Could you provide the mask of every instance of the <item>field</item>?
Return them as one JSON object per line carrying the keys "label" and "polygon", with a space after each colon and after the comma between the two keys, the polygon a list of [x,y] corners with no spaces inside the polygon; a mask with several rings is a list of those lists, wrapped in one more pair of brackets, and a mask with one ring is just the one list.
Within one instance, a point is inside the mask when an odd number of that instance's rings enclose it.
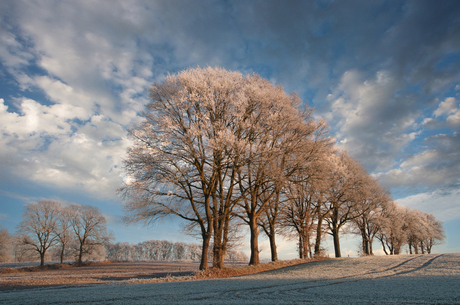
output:
{"label": "field", "polygon": [[[460,254],[431,254],[429,255],[410,255],[335,259],[298,265],[251,275],[220,279],[178,282],[126,285],[127,281],[113,281],[109,284],[103,284],[54,286],[43,288],[21,289],[5,289],[0,292],[0,304],[73,304],[86,303],[109,304],[182,304],[301,304],[305,303],[322,304],[460,304]],[[105,265],[99,265],[95,270],[87,269],[92,274],[109,274],[103,272]],[[131,263],[121,263],[120,268],[130,269]],[[1,278],[14,275],[2,274]],[[67,270],[53,270],[59,272]],[[98,278],[103,279],[105,275]]]}

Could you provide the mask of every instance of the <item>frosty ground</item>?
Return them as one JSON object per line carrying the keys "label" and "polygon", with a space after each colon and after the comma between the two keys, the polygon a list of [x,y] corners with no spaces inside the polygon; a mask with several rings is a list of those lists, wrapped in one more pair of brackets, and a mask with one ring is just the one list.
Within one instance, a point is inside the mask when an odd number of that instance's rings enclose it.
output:
{"label": "frosty ground", "polygon": [[409,255],[336,259],[298,265],[268,272],[232,278],[183,282],[129,285],[66,286],[21,290],[7,290],[0,293],[0,304],[75,304],[86,303],[109,304],[217,304],[294,304],[298,303],[333,304],[460,304],[460,254],[432,254],[428,255]]}

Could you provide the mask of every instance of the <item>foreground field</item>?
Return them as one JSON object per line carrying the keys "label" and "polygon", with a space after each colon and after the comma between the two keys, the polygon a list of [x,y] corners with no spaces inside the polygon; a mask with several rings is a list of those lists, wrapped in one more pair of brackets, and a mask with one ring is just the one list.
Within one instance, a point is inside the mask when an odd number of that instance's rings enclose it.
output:
{"label": "foreground field", "polygon": [[42,288],[22,290],[5,290],[0,295],[0,304],[69,304],[82,303],[115,304],[177,304],[181,303],[196,304],[248,304],[287,304],[304,303],[327,304],[402,304],[460,304],[460,254],[433,254],[431,255],[410,255],[336,259],[299,265],[262,273],[232,278],[182,282],[130,285],[107,285]]}
{"label": "foreground field", "polygon": [[[99,284],[127,283],[170,276],[174,277],[191,275],[199,271],[199,263],[173,262],[121,262],[119,263],[98,264],[73,268],[69,267],[63,269],[49,270],[37,272],[26,272],[8,273],[0,274],[0,291],[15,289],[22,289],[40,286],[58,285]],[[9,271],[15,272],[14,269]]]}

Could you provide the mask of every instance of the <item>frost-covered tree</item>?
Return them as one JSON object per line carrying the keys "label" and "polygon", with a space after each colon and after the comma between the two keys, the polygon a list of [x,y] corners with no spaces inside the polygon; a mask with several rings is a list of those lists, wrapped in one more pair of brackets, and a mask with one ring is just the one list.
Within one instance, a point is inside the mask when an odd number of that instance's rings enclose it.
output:
{"label": "frost-covered tree", "polygon": [[245,76],[218,68],[196,68],[167,76],[163,82],[154,84],[150,89],[151,101],[144,115],[145,120],[131,129],[130,133],[135,141],[125,161],[126,175],[126,185],[120,190],[126,199],[127,221],[150,223],[169,215],[175,215],[193,224],[187,228],[198,228],[203,242],[202,269],[207,267],[207,255],[211,237],[213,241],[213,266],[222,268],[229,240],[230,224],[237,202],[240,209],[237,214],[249,224],[251,233],[251,264],[258,264],[258,219],[275,193],[281,188],[283,179],[295,170],[292,160],[301,147],[305,149],[306,138],[311,137],[319,125],[309,117],[310,111],[300,112],[300,99],[294,95],[287,95],[281,87],[276,86],[256,75]]}
{"label": "frost-covered tree", "polygon": [[[269,239],[270,243],[271,255],[272,261],[277,261],[277,256],[275,236],[278,233],[288,237],[295,235],[299,241],[299,256],[304,259],[310,251],[310,237],[313,224],[316,219],[318,197],[321,191],[321,183],[324,177],[327,156],[331,151],[331,140],[327,136],[327,130],[325,121],[319,121],[313,137],[307,140],[304,147],[306,150],[298,154],[297,169],[290,174],[281,190],[272,197],[265,211],[260,219],[260,226]],[[310,142],[313,138],[313,144]]]}
{"label": "frost-covered tree", "polygon": [[259,224],[259,219],[263,214],[291,176],[300,170],[310,162],[309,158],[316,152],[315,132],[324,126],[322,122],[311,119],[311,109],[302,111],[300,107],[301,102],[296,95],[287,95],[281,87],[275,86],[258,76],[252,76],[246,91],[249,98],[249,114],[240,122],[245,133],[242,139],[241,160],[244,160],[238,172],[238,181],[241,198],[239,205],[243,219],[249,226],[251,251],[250,264],[259,265],[259,250],[258,246]]}
{"label": "frost-covered tree", "polygon": [[0,262],[5,262],[10,261],[11,257],[11,248],[12,250],[13,239],[10,235],[7,229],[1,227],[0,232]]}
{"label": "frost-covered tree", "polygon": [[25,205],[26,209],[23,213],[23,219],[18,226],[17,236],[20,236],[20,243],[25,246],[29,247],[38,253],[40,257],[40,265],[44,267],[45,255],[48,249],[58,243],[58,237],[56,233],[59,220],[59,213],[61,206],[58,202],[50,200],[43,200],[37,203]]}
{"label": "frost-covered tree", "polygon": [[373,255],[373,249],[372,247],[374,238],[380,229],[379,218],[381,216],[383,205],[390,201],[391,199],[389,192],[380,185],[377,180],[369,176],[364,181],[363,190],[358,195],[358,200],[356,208],[359,212],[359,216],[353,219],[353,223],[357,234],[361,235],[362,241],[362,255]]}
{"label": "frost-covered tree", "polygon": [[329,212],[325,219],[328,225],[329,233],[332,235],[336,257],[341,257],[339,234],[341,229],[352,220],[360,216],[361,212],[359,209],[358,204],[365,191],[365,180],[368,174],[361,165],[349,156],[346,151],[342,151],[337,154],[331,154],[331,167],[332,169],[328,178],[327,192],[325,194]]}
{"label": "frost-covered tree", "polygon": [[436,219],[434,215],[428,213],[427,212],[426,217],[428,228],[427,232],[428,234],[426,235],[424,244],[426,248],[427,253],[430,254],[433,246],[437,245],[443,242],[444,242],[446,236],[445,235],[443,227],[442,222]]}
{"label": "frost-covered tree", "polygon": [[391,201],[384,204],[382,208],[382,212],[378,220],[380,229],[376,236],[381,243],[385,254],[390,255],[396,255],[400,254],[401,247],[407,242],[407,227],[405,219],[407,208],[399,206],[396,202]]}
{"label": "frost-covered tree", "polygon": [[442,242],[445,237],[444,231],[441,222],[437,220],[433,214],[425,213],[418,210],[413,210],[407,209],[405,218],[407,237],[407,242],[410,254],[412,254],[413,249],[416,255],[420,252],[423,254],[431,252],[433,246]]}
{"label": "frost-covered tree", "polygon": [[242,87],[245,80],[241,74],[218,68],[197,69],[185,70],[176,75],[168,75],[163,82],[154,84],[150,89],[151,102],[144,114],[145,120],[130,130],[130,134],[135,140],[133,147],[129,149],[125,165],[127,177],[125,186],[120,190],[127,200],[126,209],[126,221],[150,223],[169,215],[175,215],[193,224],[199,229],[202,240],[201,270],[207,268],[208,251],[211,238],[214,237],[214,266],[222,267],[230,218],[236,199],[233,191],[236,184],[236,172],[239,165],[238,158],[238,138],[242,131],[236,130],[235,122],[238,116],[244,115],[247,98],[244,97]]}
{"label": "frost-covered tree", "polygon": [[74,204],[69,207],[70,223],[70,227],[73,232],[77,242],[76,244],[77,262],[82,263],[83,254],[90,254],[94,251],[98,251],[99,247],[110,241],[112,237],[107,231],[107,223],[105,218],[96,207]]}
{"label": "frost-covered tree", "polygon": [[59,207],[58,219],[55,231],[59,245],[59,254],[60,264],[63,264],[64,258],[69,250],[69,247],[74,238],[73,232],[71,230],[71,218],[72,214],[70,209],[67,207],[63,207]]}
{"label": "frost-covered tree", "polygon": [[313,234],[315,221],[318,221],[317,209],[317,205],[320,199],[318,197],[319,193],[317,188],[320,184],[321,170],[318,168],[312,168],[310,172],[303,172],[293,176],[290,182],[285,185],[284,190],[286,198],[286,203],[283,207],[280,219],[280,224],[283,235],[290,237],[295,235],[298,240],[299,257],[304,259],[312,255],[311,243],[311,238]]}
{"label": "frost-covered tree", "polygon": [[419,252],[423,254],[431,252],[433,246],[442,242],[445,237],[442,223],[436,219],[434,215],[414,209],[410,209],[400,206],[395,202],[391,201],[381,206],[383,207],[377,221],[379,226],[379,230],[376,236],[382,244],[383,249],[386,254],[395,255],[399,254],[403,245],[407,243],[410,255],[413,253],[418,254]]}

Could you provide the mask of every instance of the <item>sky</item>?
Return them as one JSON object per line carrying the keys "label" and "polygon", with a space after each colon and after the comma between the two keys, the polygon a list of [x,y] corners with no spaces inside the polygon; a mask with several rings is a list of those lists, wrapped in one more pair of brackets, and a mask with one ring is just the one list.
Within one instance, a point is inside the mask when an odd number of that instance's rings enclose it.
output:
{"label": "sky", "polygon": [[[0,225],[13,233],[22,216],[24,205],[46,199],[58,200],[64,204],[76,203],[94,205],[105,215],[117,241],[136,243],[152,239],[198,242],[182,232],[181,222],[173,218],[149,227],[122,224],[123,202],[116,192],[123,180],[122,161],[131,142],[126,129],[142,120],[139,115],[148,101],[147,87],[167,76],[188,68],[216,66],[246,74],[254,72],[285,88],[286,92],[297,92],[304,103],[314,108],[314,115],[326,119],[338,147],[345,149],[388,189],[399,204],[433,214],[443,222],[447,237],[446,242],[436,248],[436,252],[460,252],[460,44],[460,1],[364,1],[268,1],[187,0],[149,1],[31,1],[7,0],[0,3]],[[279,240],[280,259],[295,258],[295,241]],[[342,238],[342,254],[355,256],[359,241],[350,236]],[[268,241],[262,239],[261,258],[269,256]]]}

